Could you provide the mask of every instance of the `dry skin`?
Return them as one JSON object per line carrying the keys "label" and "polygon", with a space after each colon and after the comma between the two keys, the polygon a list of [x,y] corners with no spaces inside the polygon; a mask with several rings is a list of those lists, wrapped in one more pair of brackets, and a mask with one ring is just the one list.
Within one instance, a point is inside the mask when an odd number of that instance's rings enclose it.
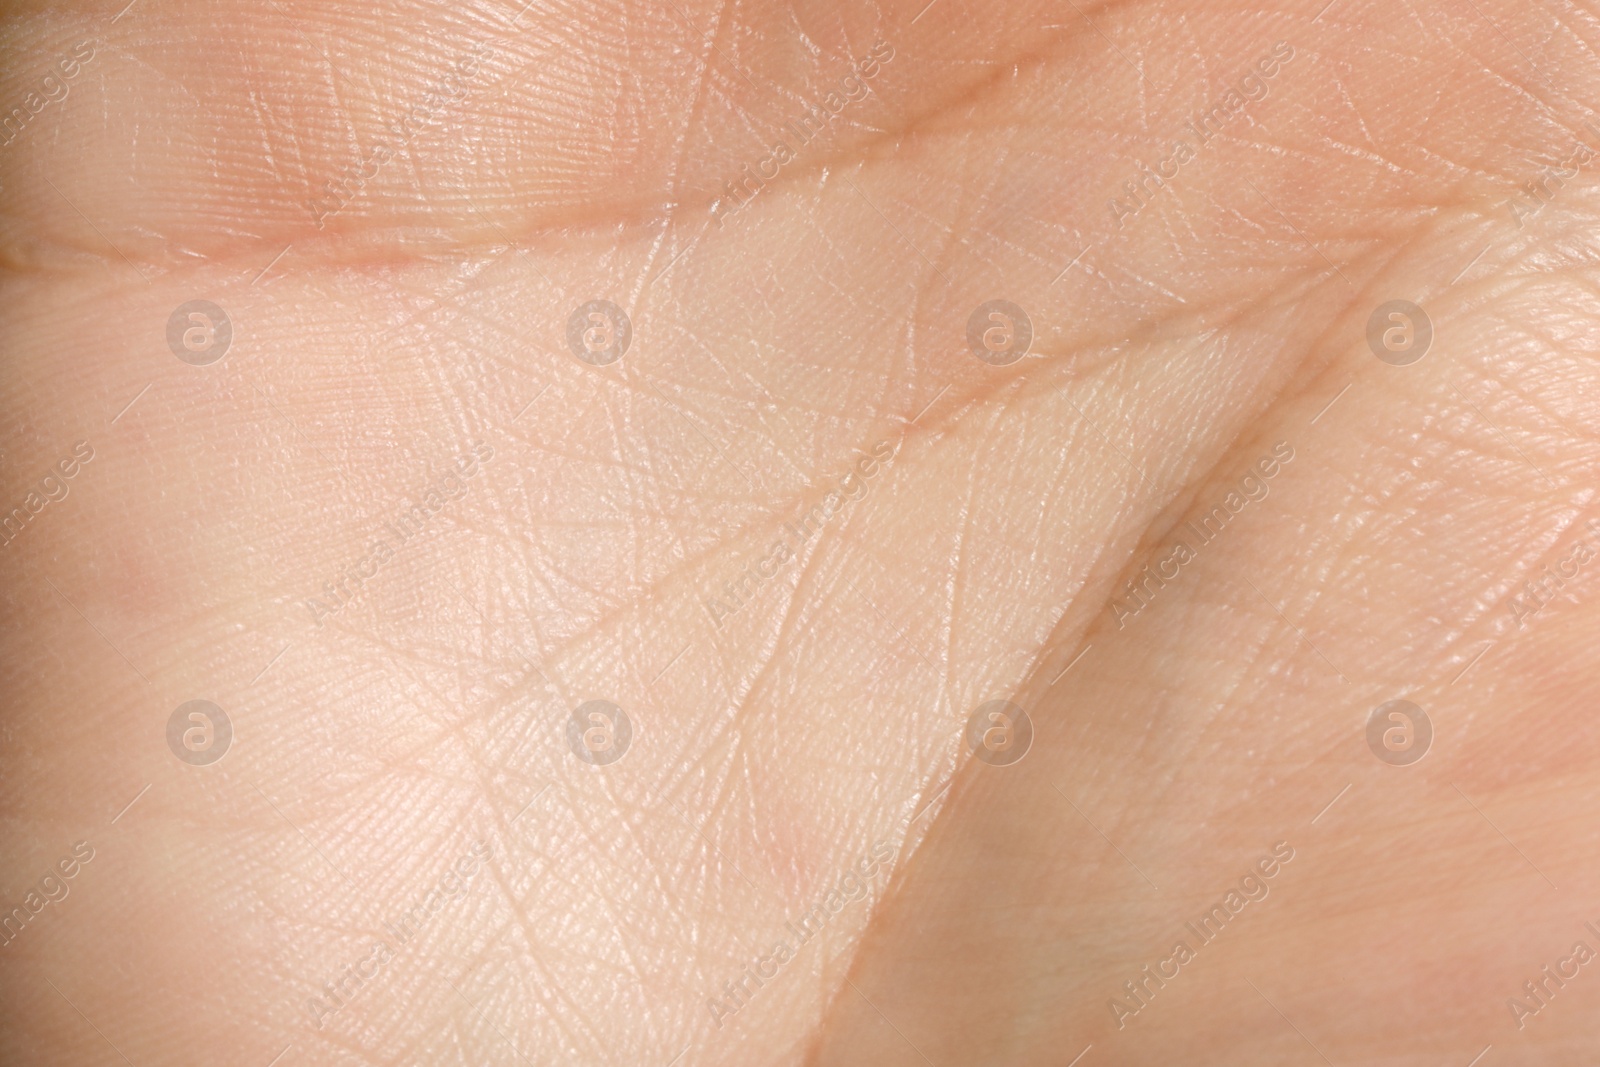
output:
{"label": "dry skin", "polygon": [[[4,740],[0,1063],[30,1065],[1047,1065],[1582,1065],[1600,1044],[1599,730],[1591,698],[1600,615],[1600,299],[1597,295],[1600,23],[1593,0],[1361,0],[726,4],[709,0],[436,4],[112,1],[99,6],[15,3],[4,13],[0,151]],[[965,732],[974,708],[1005,698],[1028,712],[1033,747],[1018,764],[972,760]],[[1023,359],[999,319],[979,359],[968,320],[991,299],[1023,308],[1032,330]],[[1424,736],[1372,710],[1403,698],[1426,712],[1426,758],[1397,766]],[[1420,317],[1368,319],[1396,299],[1425,308],[1432,343],[1402,367]],[[576,359],[620,336],[594,300],[622,308],[632,334],[620,360]]]}

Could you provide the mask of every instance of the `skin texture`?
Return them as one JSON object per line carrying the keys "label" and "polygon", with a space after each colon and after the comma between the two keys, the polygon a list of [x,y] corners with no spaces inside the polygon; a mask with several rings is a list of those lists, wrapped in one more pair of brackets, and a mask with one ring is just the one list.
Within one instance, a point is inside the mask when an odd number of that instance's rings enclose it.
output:
{"label": "skin texture", "polygon": [[[967,4],[294,5],[139,2],[125,11],[18,4],[4,14],[4,107],[25,110],[0,152],[3,507],[52,495],[3,547],[3,906],[12,909],[54,869],[60,888],[0,951],[0,1061],[27,1064],[1067,1064],[1468,1064],[1585,1064],[1595,1048],[1600,958],[1537,1001],[1522,989],[1600,928],[1592,651],[1600,622],[1595,263],[1600,27],[1593,5],[1466,2]],[[1139,1002],[1123,990],[1280,843],[1278,869],[1170,981]],[[1367,745],[1368,714],[1395,698],[1424,708],[1435,736],[1420,763],[1388,766]],[[967,719],[994,698],[1028,711],[1033,748],[1010,767],[971,759]],[[568,350],[568,316],[601,298],[626,309],[633,339],[620,361],[593,367]],[[196,698],[224,708],[235,734],[222,760],[194,767],[168,748],[168,719]],[[617,763],[583,763],[568,742],[571,712],[592,698],[626,709],[633,739]],[[173,309],[203,298],[227,311],[233,338],[219,361],[191,366],[167,342]],[[1367,320],[1390,299],[1425,307],[1433,343],[1408,367],[1376,359]],[[1006,367],[974,356],[968,318],[993,298],[1026,310],[1033,344]],[[725,190],[832,91],[839,113],[742,207]],[[1140,577],[1185,538],[1194,554],[1164,580]],[[1220,505],[1228,518],[1205,545],[1185,531]],[[430,514],[404,538],[391,527],[416,503]],[[1205,142],[1184,123],[1223,105]],[[1194,155],[1153,182],[1181,138]]]}

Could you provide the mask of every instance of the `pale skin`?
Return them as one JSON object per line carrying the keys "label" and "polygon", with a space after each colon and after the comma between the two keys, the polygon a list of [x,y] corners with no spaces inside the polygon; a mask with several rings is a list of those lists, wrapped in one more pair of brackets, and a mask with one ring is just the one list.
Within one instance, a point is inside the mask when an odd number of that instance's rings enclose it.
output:
{"label": "pale skin", "polygon": [[[5,583],[3,909],[23,909],[0,953],[0,1061],[23,1064],[1067,1064],[1576,1064],[1592,1062],[1600,988],[1598,733],[1589,701],[1600,620],[1596,246],[1600,20],[1592,4],[1306,2],[811,4],[171,4],[13,7],[4,20],[4,380],[0,387]],[[974,760],[968,717],[1000,698],[1027,711],[1033,744],[1019,763]],[[212,701],[232,726],[225,756],[201,765],[218,723],[173,716],[188,700]],[[619,723],[572,714],[593,699],[624,709],[632,735],[611,763]],[[628,316],[628,349],[606,363],[619,322],[573,312],[603,299]],[[1018,320],[972,314],[993,299],[1025,312],[1032,340],[1013,362]],[[1427,714],[1426,756],[1417,721],[1370,714],[1397,699]],[[227,314],[225,353],[214,321],[173,312],[200,300]],[[1220,903],[1212,937],[1188,929]]]}

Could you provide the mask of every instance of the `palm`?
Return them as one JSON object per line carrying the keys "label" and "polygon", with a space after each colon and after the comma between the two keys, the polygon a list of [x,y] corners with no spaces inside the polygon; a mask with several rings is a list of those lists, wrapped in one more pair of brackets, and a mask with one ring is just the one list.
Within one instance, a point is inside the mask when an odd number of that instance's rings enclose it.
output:
{"label": "palm", "polygon": [[[1125,6],[734,11],[688,3],[558,19],[539,8],[222,13],[201,61],[180,14],[148,0],[111,25],[66,97],[35,115],[6,160],[12,278],[9,467],[18,499],[81,438],[95,454],[12,541],[8,628],[17,826],[10,870],[43,870],[85,838],[97,852],[13,943],[11,1047],[27,1062],[193,1061],[384,1062],[969,1062],[1190,1062],[1357,1062],[1576,1057],[1586,1030],[1581,978],[1518,1031],[1503,1002],[1583,933],[1592,734],[1579,710],[1587,569],[1517,628],[1512,594],[1580,537],[1591,458],[1582,177],[1517,229],[1507,191],[1572,158],[1579,106],[1512,88],[1591,85],[1588,53],[1506,3],[1413,25],[1357,0],[1330,9]],[[1132,979],[1280,840],[1297,850],[1254,901],[1119,1030],[1107,1003]],[[1426,709],[1437,736],[1425,762],[1386,767],[1365,744],[1368,711],[1401,696]],[[1015,766],[966,763],[968,717],[1004,697],[1030,712],[1034,748]],[[1421,362],[1386,366],[1364,338],[1373,309],[1392,298],[1424,304],[1436,335]],[[167,720],[192,698],[223,707],[236,735],[225,760],[193,767],[168,750]],[[172,309],[198,299],[221,307],[233,333],[224,359],[168,345]],[[41,70],[70,48],[53,34],[27,45]]]}

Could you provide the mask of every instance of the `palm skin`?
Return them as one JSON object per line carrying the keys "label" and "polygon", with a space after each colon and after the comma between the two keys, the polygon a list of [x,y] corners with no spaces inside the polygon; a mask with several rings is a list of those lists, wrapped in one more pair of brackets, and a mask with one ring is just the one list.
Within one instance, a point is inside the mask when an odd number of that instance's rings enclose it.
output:
{"label": "palm skin", "polygon": [[[6,907],[61,884],[6,947],[4,1059],[21,1063],[996,1063],[1468,1063],[1578,1064],[1594,1044],[1592,970],[1529,993],[1600,921],[1593,868],[1596,732],[1584,702],[1593,644],[1594,327],[1588,165],[1599,31],[1590,12],[1483,1],[1421,10],[1396,3],[780,5],[187,6],[144,0],[124,11],[13,10],[6,94],[28,113],[0,157],[5,203],[4,499],[27,513],[6,545]],[[1419,763],[1386,763],[1367,742],[1371,711],[1401,698],[1426,711],[1434,737]],[[971,759],[969,717],[1000,698],[1028,712],[1033,746],[1019,763]],[[1381,359],[1367,338],[1375,310],[1396,299],[1424,308],[1433,335],[1421,360]],[[1263,887],[1161,985],[1185,928],[1249,877]],[[175,710],[201,699],[228,715],[227,755],[205,765],[178,756],[218,742]],[[228,316],[227,352],[187,310],[197,300]],[[973,313],[998,299],[1023,310],[1032,340],[1015,361],[1016,316]]]}

